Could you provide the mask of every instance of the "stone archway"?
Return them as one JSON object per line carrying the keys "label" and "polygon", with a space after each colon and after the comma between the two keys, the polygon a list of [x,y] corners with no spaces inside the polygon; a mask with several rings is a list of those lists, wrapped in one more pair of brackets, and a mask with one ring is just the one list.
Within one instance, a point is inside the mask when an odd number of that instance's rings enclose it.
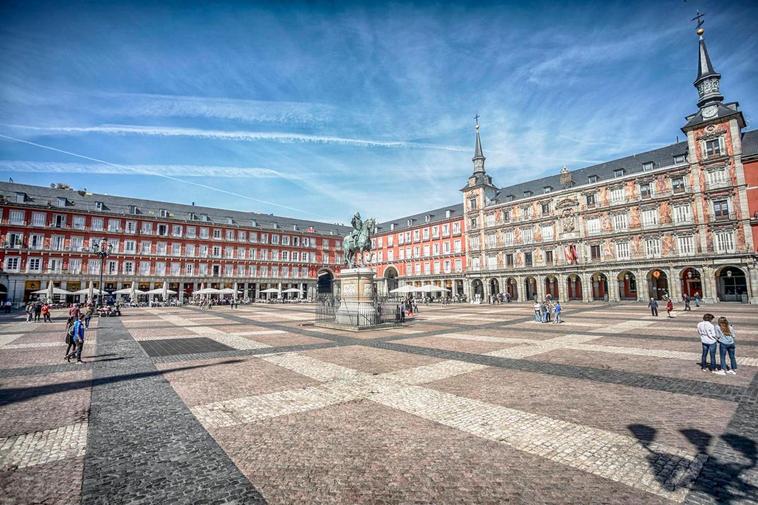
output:
{"label": "stone archway", "polygon": [[516,279],[512,277],[505,280],[505,287],[506,291],[510,296],[511,301],[518,301],[518,287]]}
{"label": "stone archway", "polygon": [[471,296],[472,300],[478,301],[482,301],[484,297],[484,287],[481,279],[474,279],[471,284],[472,292]]}
{"label": "stone archway", "polygon": [[524,288],[525,292],[526,301],[532,301],[536,299],[538,294],[537,287],[537,283],[535,277],[527,277],[524,282],[525,284]]}
{"label": "stone archway", "polygon": [[0,283],[0,302],[4,302],[6,299],[8,295],[8,291],[7,287],[3,284]]}
{"label": "stone archway", "polygon": [[500,289],[499,282],[497,278],[492,278],[489,280],[490,296],[494,296],[500,293]]}
{"label": "stone archway", "polygon": [[617,278],[619,298],[621,300],[637,300],[638,296],[636,275],[630,271],[620,272]]}
{"label": "stone archway", "polygon": [[558,279],[553,275],[548,275],[545,277],[544,284],[545,295],[547,298],[548,294],[553,300],[557,300],[559,298]]}
{"label": "stone archway", "polygon": [[328,269],[323,269],[318,272],[317,291],[319,295],[333,295],[334,279],[334,275],[332,271]]}
{"label": "stone archway", "polygon": [[648,289],[648,297],[657,300],[662,300],[669,297],[669,289],[668,278],[666,272],[660,269],[654,269],[647,273]]}
{"label": "stone archway", "polygon": [[592,300],[597,301],[606,301],[608,297],[608,283],[607,276],[601,272],[595,272],[591,277],[592,296]]}
{"label": "stone archway", "polygon": [[574,274],[570,274],[567,279],[567,299],[570,301],[583,301],[582,290],[582,280],[578,275]]}
{"label": "stone archway", "polygon": [[743,296],[748,297],[747,278],[743,270],[734,266],[725,266],[716,272],[717,296],[719,301],[728,302],[739,302],[743,301]]}
{"label": "stone archway", "polygon": [[702,282],[701,273],[695,268],[691,267],[687,267],[680,272],[681,289],[682,295],[687,295],[691,298],[694,298],[695,294],[699,294],[702,297],[703,292],[702,287]]}
{"label": "stone archway", "polygon": [[397,269],[393,266],[388,266],[385,270],[383,276],[385,280],[386,286],[386,292],[389,293],[394,289],[398,288],[398,273]]}

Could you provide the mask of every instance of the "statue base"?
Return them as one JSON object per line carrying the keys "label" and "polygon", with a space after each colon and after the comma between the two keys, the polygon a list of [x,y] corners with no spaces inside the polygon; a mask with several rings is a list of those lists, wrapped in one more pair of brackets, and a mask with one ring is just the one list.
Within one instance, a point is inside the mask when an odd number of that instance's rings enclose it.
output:
{"label": "statue base", "polygon": [[371,329],[381,326],[391,326],[396,324],[392,321],[388,322],[382,322],[382,318],[377,308],[376,301],[376,291],[375,274],[373,269],[362,267],[358,268],[345,269],[340,272],[340,304],[336,310],[332,321],[318,321],[315,325],[329,328],[353,330]]}

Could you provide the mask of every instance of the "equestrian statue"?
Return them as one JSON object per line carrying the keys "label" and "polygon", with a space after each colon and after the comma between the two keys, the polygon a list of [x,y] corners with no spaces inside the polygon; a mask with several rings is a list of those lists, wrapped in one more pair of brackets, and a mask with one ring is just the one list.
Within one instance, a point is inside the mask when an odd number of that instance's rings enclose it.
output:
{"label": "equestrian statue", "polygon": [[348,267],[355,267],[358,253],[360,253],[362,267],[366,265],[366,253],[371,252],[371,239],[376,223],[374,218],[367,219],[364,223],[361,218],[360,213],[356,212],[351,221],[353,229],[343,240],[343,249],[345,261]]}

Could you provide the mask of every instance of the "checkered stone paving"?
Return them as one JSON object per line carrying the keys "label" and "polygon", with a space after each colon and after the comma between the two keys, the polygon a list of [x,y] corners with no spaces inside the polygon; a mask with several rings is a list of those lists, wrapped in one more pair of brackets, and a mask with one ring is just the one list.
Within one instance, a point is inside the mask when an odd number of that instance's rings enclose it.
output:
{"label": "checkered stone paving", "polygon": [[306,305],[219,307],[206,313],[194,308],[125,309],[124,318],[96,320],[87,340],[84,365],[67,364],[62,359],[61,314],[54,324],[0,323],[0,404],[0,503],[161,503],[532,503],[737,504],[758,502],[758,311],[752,306],[721,304],[706,310],[730,318],[737,329],[738,376],[721,376],[699,371],[699,342],[693,331],[705,308],[667,318],[651,318],[643,305],[565,304],[564,324],[535,324],[530,306],[517,304],[423,306],[415,321],[403,327],[356,334],[312,327],[313,307]]}

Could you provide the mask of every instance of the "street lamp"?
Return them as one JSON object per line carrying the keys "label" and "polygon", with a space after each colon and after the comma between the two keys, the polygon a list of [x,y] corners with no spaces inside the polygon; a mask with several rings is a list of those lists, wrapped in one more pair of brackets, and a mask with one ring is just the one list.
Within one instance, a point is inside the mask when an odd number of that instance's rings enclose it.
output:
{"label": "street lamp", "polygon": [[108,257],[111,252],[112,248],[112,244],[109,244],[107,240],[103,239],[99,243],[95,243],[92,247],[92,252],[100,257],[100,279],[99,288],[100,292],[99,297],[99,307],[102,308],[103,306],[103,288],[104,260]]}

